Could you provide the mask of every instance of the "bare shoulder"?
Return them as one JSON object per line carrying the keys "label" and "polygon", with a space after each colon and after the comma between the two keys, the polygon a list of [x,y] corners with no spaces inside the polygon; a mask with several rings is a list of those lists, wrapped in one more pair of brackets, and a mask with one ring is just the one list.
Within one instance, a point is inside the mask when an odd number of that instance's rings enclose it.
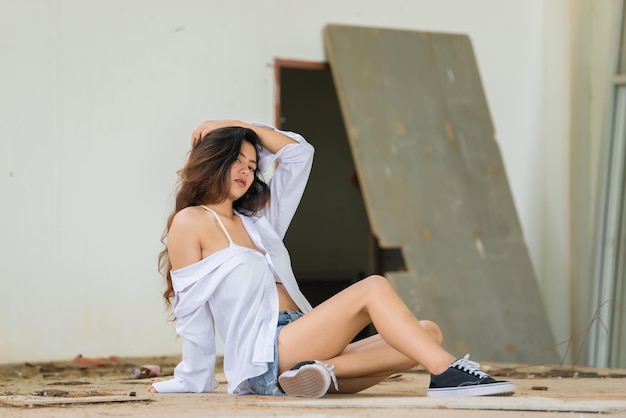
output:
{"label": "bare shoulder", "polygon": [[196,207],[188,207],[178,212],[174,217],[170,226],[168,233],[167,245],[170,259],[173,269],[179,269],[185,267],[198,261],[202,258],[202,240],[201,231],[203,230],[201,212],[202,208]]}
{"label": "bare shoulder", "polygon": [[219,227],[214,215],[200,206],[190,206],[181,210],[175,215],[170,228],[170,233],[172,228],[179,230],[186,231],[193,230],[197,232],[202,231],[203,235],[208,233],[210,235],[216,232]]}
{"label": "bare shoulder", "polygon": [[217,221],[214,215],[210,213],[200,206],[190,206],[179,211],[175,216],[170,227],[168,234],[168,248],[182,248],[186,251],[190,251],[190,244],[200,249],[202,259],[216,251],[228,246],[228,241]]}
{"label": "bare shoulder", "polygon": [[195,241],[200,239],[199,233],[202,229],[203,219],[201,210],[203,209],[199,207],[187,207],[176,213],[169,228],[168,235],[168,242],[175,243],[180,239],[188,240],[191,239]]}
{"label": "bare shoulder", "polygon": [[205,210],[198,206],[191,206],[183,209],[178,212],[173,218],[171,228],[181,229],[196,228],[198,224],[204,222],[206,217]]}

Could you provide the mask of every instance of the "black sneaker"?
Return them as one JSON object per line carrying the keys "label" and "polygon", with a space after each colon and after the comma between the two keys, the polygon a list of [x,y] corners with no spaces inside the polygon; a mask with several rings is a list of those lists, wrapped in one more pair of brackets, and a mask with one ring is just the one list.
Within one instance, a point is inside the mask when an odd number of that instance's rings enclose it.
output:
{"label": "black sneaker", "polygon": [[516,388],[513,383],[506,381],[497,381],[481,370],[479,364],[469,360],[469,354],[463,358],[456,360],[444,373],[437,375],[431,375],[430,385],[427,394],[430,397],[454,397],[477,396],[509,396],[515,394]]}
{"label": "black sneaker", "polygon": [[283,392],[290,396],[304,397],[309,398],[318,398],[324,396],[327,392],[330,386],[331,381],[333,382],[336,390],[338,390],[338,385],[336,377],[333,371],[334,366],[325,364],[318,361],[306,361],[297,364],[291,369],[281,374],[278,378],[279,385]]}

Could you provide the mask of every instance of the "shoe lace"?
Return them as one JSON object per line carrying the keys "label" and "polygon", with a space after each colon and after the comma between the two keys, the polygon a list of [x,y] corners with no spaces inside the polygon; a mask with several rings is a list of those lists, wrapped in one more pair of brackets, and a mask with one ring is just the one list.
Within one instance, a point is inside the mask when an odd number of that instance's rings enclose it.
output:
{"label": "shoe lace", "polygon": [[335,366],[333,365],[326,364],[316,360],[315,363],[321,365],[326,368],[331,378],[335,388],[338,392],[338,382],[335,374],[334,371]]}
{"label": "shoe lace", "polygon": [[476,362],[469,360],[469,354],[467,354],[461,359],[459,359],[452,364],[452,366],[462,370],[470,374],[472,374],[480,378],[480,379],[485,378],[490,376],[480,369],[480,364]]}

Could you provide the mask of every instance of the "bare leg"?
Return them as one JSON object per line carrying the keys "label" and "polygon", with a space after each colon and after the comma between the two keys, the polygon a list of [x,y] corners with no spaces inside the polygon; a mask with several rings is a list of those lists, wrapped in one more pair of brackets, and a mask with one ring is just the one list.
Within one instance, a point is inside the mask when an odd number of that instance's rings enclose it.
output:
{"label": "bare leg", "polygon": [[[437,324],[429,320],[420,320],[419,322],[422,327],[431,334],[432,337],[440,346],[443,342],[443,336],[441,331]],[[349,344],[343,352],[344,354],[353,350],[359,349],[365,346],[376,343],[382,339],[378,333],[374,335],[370,336]]]}
{"label": "bare leg", "polygon": [[[286,326],[280,331],[278,344],[280,372],[287,370],[298,362],[313,359],[326,359],[325,362],[334,365],[338,379],[366,378],[370,385],[385,378],[393,372],[409,368],[419,363],[433,374],[441,374],[456,358],[441,347],[430,331],[425,329],[400,299],[386,279],[380,276],[370,276],[339,293],[320,305],[300,319]],[[348,347],[350,342],[358,332],[371,322],[375,325],[383,342],[372,347],[363,342],[361,350]]]}
{"label": "bare leg", "polygon": [[326,359],[320,360],[326,363],[332,364],[336,367],[334,370],[339,382],[340,393],[355,393],[373,385],[387,378],[392,374],[409,369],[416,366],[417,362],[407,357],[390,346],[380,337],[378,340],[359,349],[350,351],[330,359]]}
{"label": "bare leg", "polygon": [[[378,335],[373,335],[348,345],[341,355],[332,359],[321,360],[335,365],[335,371],[340,374],[339,383],[339,393],[355,393],[372,386],[384,380],[393,374],[415,367],[417,363],[391,347]],[[421,320],[420,325],[430,333],[432,338],[441,346],[442,336],[439,327],[431,321]],[[355,368],[349,363],[361,364],[359,376],[342,375],[341,369],[351,370]],[[372,362],[371,358],[377,358],[383,361]],[[336,392],[331,385],[330,393]]]}

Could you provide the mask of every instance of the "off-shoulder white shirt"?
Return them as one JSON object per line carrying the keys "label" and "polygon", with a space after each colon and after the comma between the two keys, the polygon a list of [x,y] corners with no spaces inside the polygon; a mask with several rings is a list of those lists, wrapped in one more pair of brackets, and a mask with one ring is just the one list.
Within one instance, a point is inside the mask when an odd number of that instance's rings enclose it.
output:
{"label": "off-shoulder white shirt", "polygon": [[275,281],[279,280],[300,309],[305,313],[311,310],[311,306],[299,289],[292,270],[288,252],[282,241],[302,196],[311,170],[314,150],[299,133],[280,132],[299,142],[286,145],[275,154],[263,149],[260,153],[258,166],[262,173],[275,169],[268,183],[271,193],[270,205],[261,213],[251,217],[239,215],[251,239],[261,252],[245,247],[233,244],[193,264],[171,272],[174,295],[173,312],[177,319],[176,330],[183,342],[182,360],[174,370],[174,378],[152,384],[158,392],[210,392],[219,386],[213,374],[216,357],[215,326],[224,340],[224,370],[228,383],[228,392],[232,394],[248,394],[247,379],[263,374],[274,359],[274,343],[278,314],[278,297]]}

